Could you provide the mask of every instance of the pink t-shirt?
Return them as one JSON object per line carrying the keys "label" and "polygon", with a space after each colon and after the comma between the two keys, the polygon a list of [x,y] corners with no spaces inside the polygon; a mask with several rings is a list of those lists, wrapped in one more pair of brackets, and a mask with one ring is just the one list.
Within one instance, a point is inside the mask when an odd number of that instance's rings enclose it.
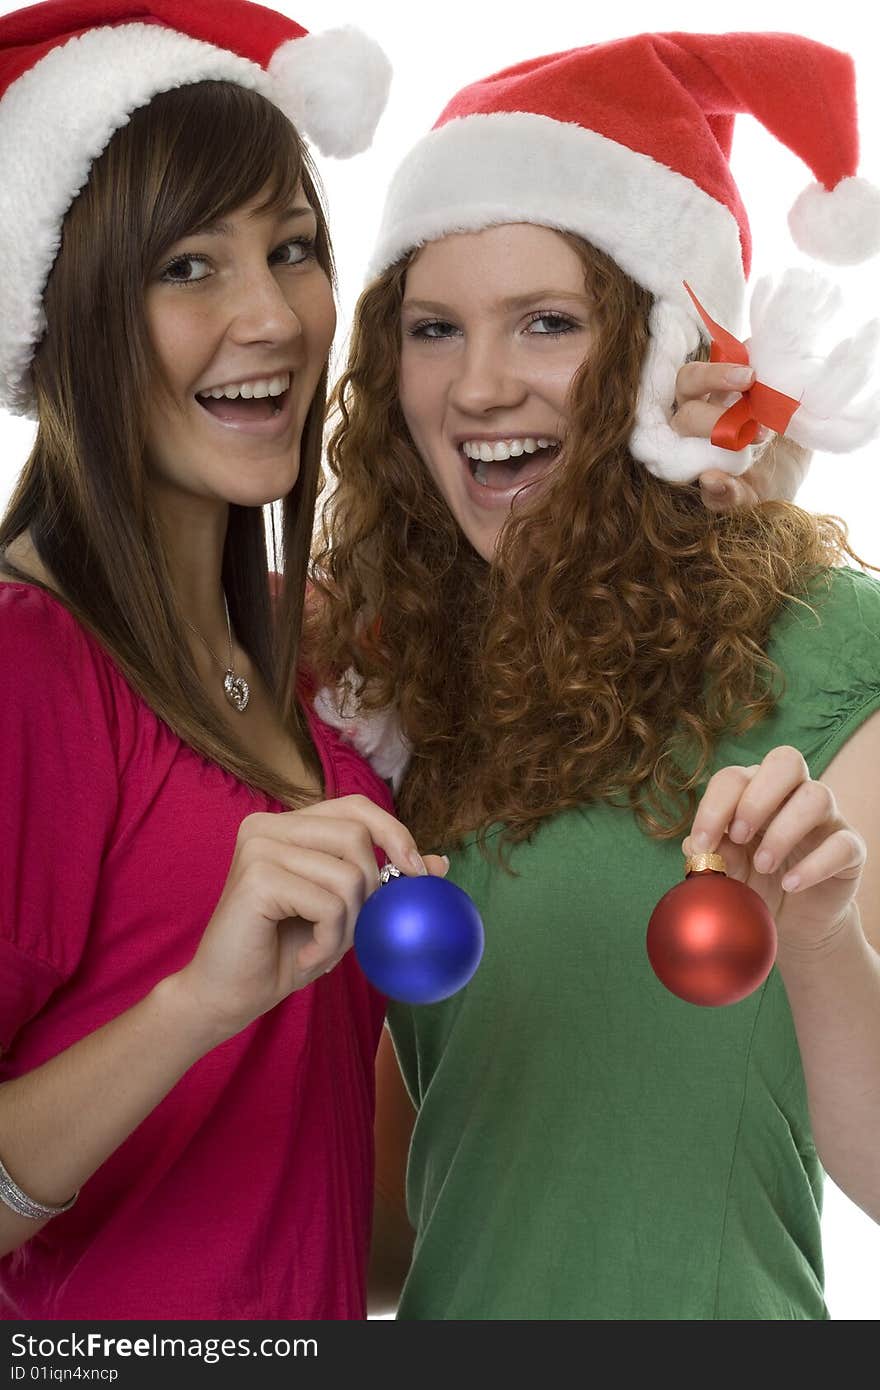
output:
{"label": "pink t-shirt", "polygon": [[[372,1209],[374,1058],[385,1009],[350,950],[339,966],[203,1057],[83,1187],[77,1203],[0,1263],[0,1319],[357,1319],[365,1317],[365,1269]],[[0,668],[4,676],[0,728],[0,1046],[0,1081],[27,1072],[141,1000],[158,981],[189,962],[223,889],[241,820],[254,811],[282,811],[280,803],[252,790],[181,742],[130,687],[101,647],[55,598],[27,584],[0,585]],[[391,811],[386,785],[311,709],[300,688],[323,769],[326,799],[359,791]]]}

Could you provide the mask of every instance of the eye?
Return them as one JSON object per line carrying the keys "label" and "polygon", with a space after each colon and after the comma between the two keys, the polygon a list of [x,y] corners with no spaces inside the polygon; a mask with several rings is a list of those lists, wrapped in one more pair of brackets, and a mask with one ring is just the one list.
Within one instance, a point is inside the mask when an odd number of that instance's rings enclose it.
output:
{"label": "eye", "polygon": [[295,265],[302,264],[314,257],[316,253],[315,238],[301,237],[291,239],[285,242],[272,253],[272,257],[281,257],[280,263],[284,265]]}
{"label": "eye", "polygon": [[173,259],[160,273],[160,279],[169,283],[186,284],[196,283],[206,277],[209,271],[205,270],[205,274],[191,275],[187,272],[194,266],[207,266],[206,258],[195,255],[182,255]]}
{"label": "eye", "polygon": [[575,331],[579,325],[573,320],[564,315],[553,312],[539,312],[529,319],[529,330],[540,336],[548,336],[557,337],[569,332]]}
{"label": "eye", "polygon": [[431,341],[439,341],[450,337],[458,331],[456,327],[447,321],[439,320],[429,320],[415,324],[407,330],[407,335],[414,338]]}

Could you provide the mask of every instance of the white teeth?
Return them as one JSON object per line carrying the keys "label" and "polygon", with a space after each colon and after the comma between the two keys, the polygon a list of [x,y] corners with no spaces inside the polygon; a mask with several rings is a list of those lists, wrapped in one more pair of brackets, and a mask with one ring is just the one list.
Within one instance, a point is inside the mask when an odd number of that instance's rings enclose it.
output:
{"label": "white teeth", "polygon": [[231,384],[226,386],[210,388],[197,393],[198,397],[206,398],[235,400],[240,397],[247,399],[281,396],[290,386],[290,373],[284,374],[251,382]]}
{"label": "white teeth", "polygon": [[460,446],[466,457],[474,461],[490,462],[495,461],[505,461],[511,457],[518,458],[524,453],[533,454],[536,450],[558,445],[558,441],[551,437],[523,437],[509,440],[501,440],[493,442],[474,440],[465,442]]}

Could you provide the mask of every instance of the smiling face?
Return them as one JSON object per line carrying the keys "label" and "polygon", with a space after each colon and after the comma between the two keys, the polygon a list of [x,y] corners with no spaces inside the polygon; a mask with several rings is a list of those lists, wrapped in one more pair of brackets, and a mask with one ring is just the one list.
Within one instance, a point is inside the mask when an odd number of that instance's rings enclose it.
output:
{"label": "smiling face", "polygon": [[335,311],[329,279],[315,257],[316,219],[300,187],[282,212],[260,210],[267,190],[217,223],[174,243],[152,272],[145,293],[147,327],[156,363],[146,439],[146,458],[153,487],[166,499],[193,496],[249,507],[262,505],[288,494],[298,477],[302,429],[330,349],[335,326]]}
{"label": "smiling face", "polygon": [[482,558],[491,561],[498,535],[512,506],[532,495],[553,468],[566,427],[568,390],[591,347],[590,302],[584,287],[584,265],[568,242],[553,230],[535,225],[513,224],[444,237],[420,250],[408,269],[401,315],[400,404],[414,444],[464,534]]}

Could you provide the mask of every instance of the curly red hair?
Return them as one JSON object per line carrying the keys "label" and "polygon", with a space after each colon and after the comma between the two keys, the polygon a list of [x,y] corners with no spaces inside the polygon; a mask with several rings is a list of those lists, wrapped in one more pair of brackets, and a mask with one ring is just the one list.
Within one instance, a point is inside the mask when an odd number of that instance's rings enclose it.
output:
{"label": "curly red hair", "polygon": [[847,556],[865,565],[850,547],[843,519],[809,513],[788,501],[770,501],[740,512],[709,514],[693,485],[671,485],[652,476],[628,451],[653,298],[607,257],[574,235],[563,234],[579,254],[594,307],[595,345],[571,386],[569,428],[552,480],[537,497],[510,511],[490,565],[471,549],[413,446],[399,403],[400,310],[410,257],[388,270],[363,293],[357,307],[348,364],[332,398],[339,416],[328,445],[329,484],[313,566],[316,602],[307,621],[310,659],[325,682],[353,668],[356,694],[365,710],[395,703],[413,754],[398,799],[399,814],[423,848],[452,847],[474,830],[485,853],[488,826],[504,826],[492,839],[503,861],[504,847],[527,839],[544,818],[600,798],[630,806],[645,832],[664,839],[683,835],[693,817],[702,777],[721,732],[743,732],[768,716],[778,698],[777,669],[764,652],[774,618],[785,599],[805,603],[805,587]]}

